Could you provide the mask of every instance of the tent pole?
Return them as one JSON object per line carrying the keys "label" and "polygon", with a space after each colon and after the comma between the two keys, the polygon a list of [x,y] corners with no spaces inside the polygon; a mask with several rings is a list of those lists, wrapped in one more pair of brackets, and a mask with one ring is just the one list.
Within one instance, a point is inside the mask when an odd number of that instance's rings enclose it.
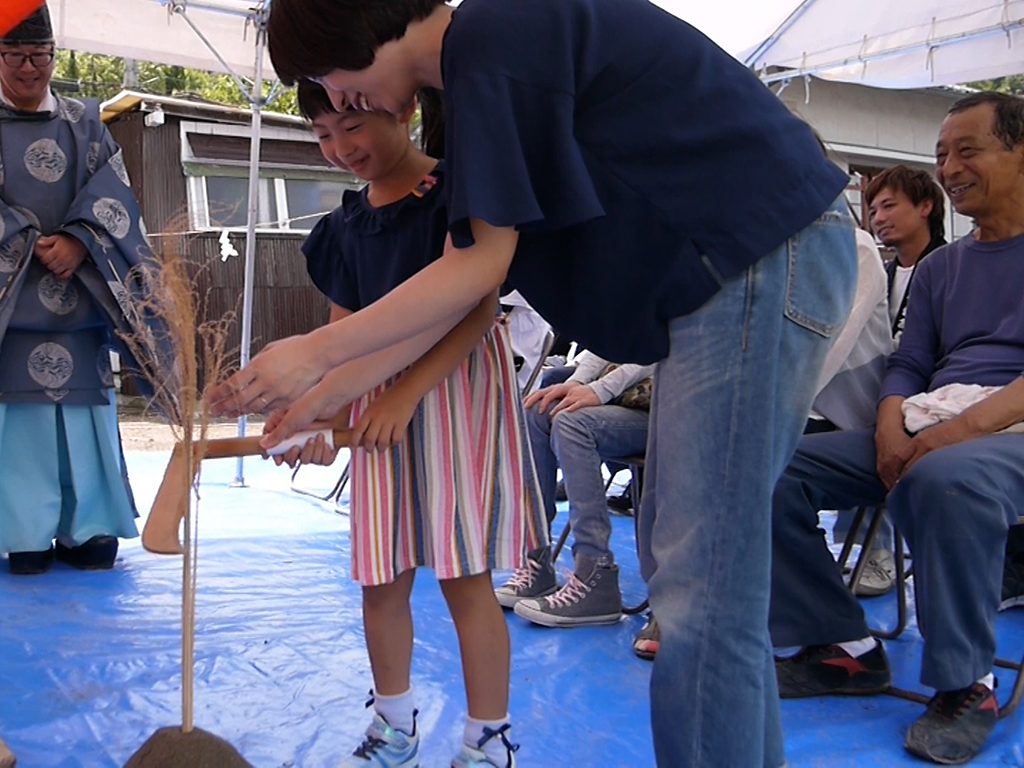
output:
{"label": "tent pole", "polygon": [[749,55],[744,63],[748,67],[757,67],[757,60],[768,52],[774,45],[806,12],[815,2],[815,0],[803,0],[800,4],[783,22],[778,28]]}
{"label": "tent pole", "polygon": [[[256,37],[256,52],[254,82],[250,97],[252,113],[249,181],[248,188],[248,210],[245,261],[240,357],[241,368],[248,364],[251,352],[256,248],[256,227],[258,215],[259,174],[263,96],[263,65],[266,34],[266,12],[261,7],[255,19]],[[244,458],[238,458],[235,485],[244,487]],[[247,418],[244,413],[238,420],[238,435],[245,437]]]}

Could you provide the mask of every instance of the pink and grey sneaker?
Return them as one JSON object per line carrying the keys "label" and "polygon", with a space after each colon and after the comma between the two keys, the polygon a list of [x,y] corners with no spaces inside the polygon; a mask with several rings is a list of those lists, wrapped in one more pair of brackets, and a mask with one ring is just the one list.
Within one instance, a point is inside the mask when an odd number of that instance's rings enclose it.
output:
{"label": "pink and grey sneaker", "polygon": [[558,589],[555,572],[551,559],[551,551],[549,547],[528,553],[525,565],[515,571],[507,583],[495,589],[495,595],[500,605],[506,608],[513,609],[519,601],[526,599],[537,599],[553,593]]}
{"label": "pink and grey sneaker", "polygon": [[[510,743],[507,735],[511,725],[507,723],[496,730],[485,728],[483,738],[474,746],[464,744],[461,751],[451,762],[451,768],[516,768],[515,753],[519,750],[519,745]],[[484,751],[489,742],[494,739],[499,739],[504,754],[497,762]],[[491,749],[491,753],[498,751]]]}

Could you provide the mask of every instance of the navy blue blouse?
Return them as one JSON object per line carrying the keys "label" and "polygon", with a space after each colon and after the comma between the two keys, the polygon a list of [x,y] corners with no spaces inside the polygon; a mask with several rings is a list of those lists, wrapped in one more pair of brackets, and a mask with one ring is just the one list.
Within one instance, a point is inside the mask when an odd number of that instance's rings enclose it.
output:
{"label": "navy blue blouse", "polygon": [[700,308],[722,285],[814,221],[840,196],[849,179],[825,158],[809,127],[796,117],[749,71],[691,26],[645,0],[463,0],[446,34],[442,57],[446,105],[446,155],[449,225],[455,247],[471,246],[470,217],[520,231],[520,241],[509,274],[510,281],[551,324],[602,356],[621,362],[650,363],[668,354],[667,321]]}
{"label": "navy blue blouse", "polygon": [[337,305],[354,312],[369,306],[442,255],[447,232],[447,218],[443,185],[444,168],[439,164],[412,194],[394,203],[377,208],[368,203],[367,188],[346,191],[341,206],[318,223],[302,246],[309,275],[316,286]]}

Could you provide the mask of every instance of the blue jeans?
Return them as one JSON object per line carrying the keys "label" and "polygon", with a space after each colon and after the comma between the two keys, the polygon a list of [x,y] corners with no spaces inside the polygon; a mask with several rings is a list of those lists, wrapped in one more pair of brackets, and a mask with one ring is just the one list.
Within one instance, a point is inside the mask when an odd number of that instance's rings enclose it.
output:
{"label": "blue jeans", "polygon": [[877,475],[873,428],[805,437],[775,490],[773,517],[774,554],[771,629],[777,646],[821,645],[865,638],[869,633],[860,604],[841,579],[818,523],[818,509],[886,503],[887,509],[907,541],[914,559],[914,581],[919,628],[925,640],[920,682],[941,692],[965,688],[991,671],[996,647],[995,618],[1000,600],[1007,530],[1024,512],[1024,435],[1016,434],[983,437],[937,450],[920,458],[888,495]]}
{"label": "blue jeans", "polygon": [[611,527],[601,466],[604,459],[627,458],[643,454],[646,447],[649,417],[647,412],[614,405],[601,405],[558,414],[552,419],[549,412],[542,415],[536,408],[529,409],[526,414],[532,452],[550,522],[554,508],[555,472],[561,466],[570,508],[570,520],[574,541],[572,549],[578,572],[588,571],[585,563],[606,566],[615,563],[609,545]]}
{"label": "blue jeans", "polygon": [[695,313],[670,321],[670,356],[659,364],[655,377],[644,492],[639,521],[641,565],[662,637],[651,680],[652,727],[658,765],[670,768],[781,766],[784,756],[776,679],[769,630],[771,492],[802,435],[826,354],[850,310],[857,276],[853,220],[841,198],[815,223],[723,287],[719,293]]}

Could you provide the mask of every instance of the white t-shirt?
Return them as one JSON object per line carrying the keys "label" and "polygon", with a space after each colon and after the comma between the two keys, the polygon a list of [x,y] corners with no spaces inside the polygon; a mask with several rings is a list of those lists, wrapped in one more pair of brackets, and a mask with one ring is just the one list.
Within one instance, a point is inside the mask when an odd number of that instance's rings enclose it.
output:
{"label": "white t-shirt", "polygon": [[889,307],[890,323],[895,322],[897,314],[909,286],[914,267],[905,267],[897,266],[892,292],[889,298]]}

